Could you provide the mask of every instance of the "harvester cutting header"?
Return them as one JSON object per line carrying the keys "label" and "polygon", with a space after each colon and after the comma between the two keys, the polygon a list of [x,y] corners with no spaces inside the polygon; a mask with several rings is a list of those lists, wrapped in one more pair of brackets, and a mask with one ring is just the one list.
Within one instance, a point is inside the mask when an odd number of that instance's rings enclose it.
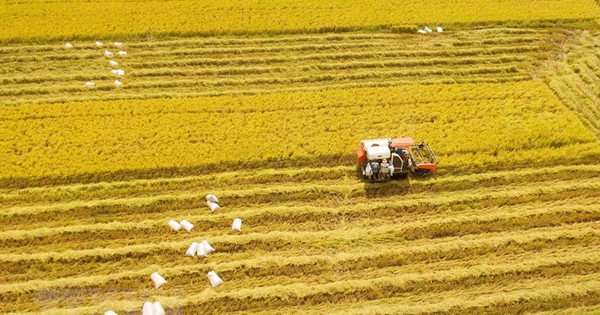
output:
{"label": "harvester cutting header", "polygon": [[362,140],[356,151],[356,154],[362,171],[362,175],[366,176],[371,181],[386,181],[403,174],[417,174],[426,175],[434,173],[437,169],[438,159],[428,144],[423,142],[416,145],[411,137],[405,137],[403,138],[390,138],[367,140]]}

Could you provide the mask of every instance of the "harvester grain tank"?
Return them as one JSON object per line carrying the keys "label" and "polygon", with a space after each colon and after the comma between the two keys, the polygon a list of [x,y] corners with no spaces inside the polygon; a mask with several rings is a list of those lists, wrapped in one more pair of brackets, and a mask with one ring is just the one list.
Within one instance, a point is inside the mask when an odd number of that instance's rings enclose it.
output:
{"label": "harvester grain tank", "polygon": [[385,181],[395,178],[401,177],[408,174],[427,175],[434,173],[437,169],[438,160],[435,154],[429,145],[423,141],[417,144],[414,141],[411,137],[405,137],[403,138],[387,138],[366,140],[362,140],[356,151],[358,161],[363,176],[365,176],[371,181]]}

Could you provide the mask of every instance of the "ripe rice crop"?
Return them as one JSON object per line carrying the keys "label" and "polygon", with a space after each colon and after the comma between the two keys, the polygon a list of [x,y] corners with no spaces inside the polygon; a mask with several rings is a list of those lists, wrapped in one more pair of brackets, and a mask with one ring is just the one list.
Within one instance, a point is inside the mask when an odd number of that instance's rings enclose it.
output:
{"label": "ripe rice crop", "polygon": [[354,1],[350,3],[340,0],[332,1],[314,0],[301,2],[288,0],[270,1],[250,1],[214,0],[198,3],[194,1],[162,2],[143,3],[136,1],[113,3],[109,6],[94,2],[74,2],[62,0],[49,3],[34,1],[24,3],[12,1],[5,3],[0,15],[0,40],[11,40],[61,38],[89,38],[113,36],[123,38],[131,36],[183,34],[266,33],[306,32],[324,30],[349,30],[366,29],[370,27],[393,26],[416,30],[416,24],[426,23],[471,23],[521,21],[594,19],[599,16],[599,9],[593,0],[565,0],[553,1],[531,0],[526,2],[510,0],[500,4],[484,0],[436,1]]}
{"label": "ripe rice crop", "polygon": [[[594,142],[596,137],[562,106],[540,81],[498,85],[492,84],[471,84],[439,86],[416,86],[385,88],[370,88],[316,92],[278,93],[238,97],[223,97],[142,101],[120,101],[96,103],[80,103],[2,107],[0,111],[3,120],[2,129],[8,140],[5,144],[10,150],[2,155],[2,178],[52,177],[110,172],[119,169],[136,171],[150,168],[187,167],[218,167],[219,163],[236,164],[266,159],[303,158],[325,156],[348,156],[358,139],[384,136],[376,130],[385,129],[387,134],[400,135],[410,133],[417,139],[427,139],[450,167],[458,163],[452,161],[454,154],[496,154],[500,151],[552,148]],[[479,135],[477,141],[465,141],[473,132]],[[374,122],[364,119],[376,114]],[[409,108],[410,112],[397,118]],[[455,121],[465,122],[458,126]],[[317,157],[313,163],[320,163]]]}
{"label": "ripe rice crop", "polygon": [[[0,7],[0,279],[0,314],[101,314],[111,309],[120,314],[138,314],[145,300],[160,301],[167,314],[459,314],[584,313],[597,311],[600,305],[600,110],[599,34],[594,21],[600,14],[596,0],[470,1],[431,2],[383,1],[207,1],[146,2],[8,1]],[[428,177],[413,176],[383,183],[367,183],[357,173],[355,149],[360,139],[403,136],[428,141],[440,160],[438,173]],[[122,87],[114,87],[112,67],[95,41],[102,39],[111,51],[115,40],[123,41],[128,56],[115,58],[125,73]],[[191,242],[208,241],[217,250],[204,258],[184,256]],[[173,231],[166,222],[185,220],[195,224],[190,232]],[[422,23],[445,26],[443,33],[416,34]],[[206,194],[218,195],[222,208],[211,212],[206,205]],[[225,282],[213,289],[206,278],[208,271],[215,271]],[[168,282],[157,290],[149,276],[158,271]],[[237,217],[245,222],[242,232],[232,232],[230,223]],[[74,45],[68,49],[58,39],[66,39]]]}

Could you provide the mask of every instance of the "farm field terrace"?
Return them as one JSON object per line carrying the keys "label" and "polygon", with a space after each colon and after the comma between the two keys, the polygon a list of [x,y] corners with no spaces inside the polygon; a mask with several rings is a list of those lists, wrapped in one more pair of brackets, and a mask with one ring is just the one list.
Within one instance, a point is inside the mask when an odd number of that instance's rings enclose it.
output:
{"label": "farm field terrace", "polygon": [[[102,314],[111,308],[119,314],[139,314],[145,301],[160,301],[168,314],[356,314],[593,313],[600,310],[600,74],[600,34],[596,28],[568,28],[561,23],[599,18],[594,1],[501,1],[457,1],[429,5],[428,19],[452,24],[457,29],[427,35],[401,34],[385,27],[364,31],[364,26],[418,23],[426,12],[414,3],[403,3],[403,19],[378,13],[396,2],[357,2],[351,10],[368,10],[361,20],[349,20],[361,15],[326,9],[330,2],[248,2],[249,14],[276,16],[293,9],[297,14],[286,24],[253,24],[250,17],[216,27],[211,21],[180,23],[165,6],[215,19],[232,13],[235,2],[151,2],[142,8],[137,1],[119,3],[101,14],[140,8],[128,27],[117,29],[99,15],[77,29],[68,26],[91,14],[85,2],[5,2],[0,12],[16,20],[0,20],[0,203],[0,314]],[[370,184],[357,177],[354,150],[360,139],[407,135],[428,141],[441,160],[436,176]],[[121,33],[127,55],[114,58],[126,72],[123,87],[116,88],[104,50],[118,48],[94,46],[95,39],[105,38],[105,44]],[[18,34],[13,31],[38,13],[26,10],[32,3],[58,20],[58,33],[42,22]],[[203,259],[184,256],[189,244],[206,239],[217,251]],[[166,223],[171,219],[186,219],[196,225],[191,232],[174,232]],[[159,8],[158,36],[139,37]],[[222,208],[213,213],[206,207],[205,196],[210,193],[220,196]],[[225,282],[212,289],[205,275],[214,269]],[[168,283],[157,290],[149,278],[157,270]],[[243,219],[242,233],[230,231],[233,218]],[[307,22],[308,6],[324,7]],[[61,20],[65,7],[77,7],[76,14]],[[496,26],[479,29],[468,25],[487,21]],[[71,50],[54,38],[73,38]],[[495,25],[518,20],[518,28]],[[555,27],[532,28],[540,20]],[[180,36],[192,30],[205,36]],[[86,81],[97,82],[94,88],[83,86]]]}

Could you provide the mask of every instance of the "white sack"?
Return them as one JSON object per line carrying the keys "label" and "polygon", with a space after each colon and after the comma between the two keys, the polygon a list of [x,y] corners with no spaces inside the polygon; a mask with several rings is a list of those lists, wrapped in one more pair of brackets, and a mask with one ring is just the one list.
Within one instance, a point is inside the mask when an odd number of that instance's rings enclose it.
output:
{"label": "white sack", "polygon": [[89,81],[84,84],[89,87],[94,87],[95,85],[96,84],[90,81]]}
{"label": "white sack", "polygon": [[200,243],[199,247],[200,245],[208,255],[216,250],[205,240],[204,240]]}
{"label": "white sack", "polygon": [[64,46],[67,48],[71,48],[74,46],[70,43],[66,43]]}
{"label": "white sack", "polygon": [[113,60],[109,60],[110,65],[114,67],[118,65],[118,63],[117,62]]}
{"label": "white sack", "polygon": [[188,232],[189,232],[193,229],[194,225],[190,223],[190,222],[186,220],[182,220],[181,222],[180,220],[180,225]]}
{"label": "white sack", "polygon": [[156,301],[158,302],[154,302],[153,307],[153,314],[156,315],[165,315],[165,312],[160,302]]}
{"label": "white sack", "polygon": [[112,68],[111,72],[113,75],[117,75],[118,71],[119,70],[113,69]]}
{"label": "white sack", "polygon": [[192,257],[196,255],[196,251],[197,251],[198,244],[197,242],[193,242],[188,248],[188,250],[186,252],[186,256],[190,256]]}
{"label": "white sack", "polygon": [[118,55],[123,56],[127,55],[127,52],[125,51],[120,51],[119,50]]}
{"label": "white sack", "polygon": [[168,223],[168,224],[173,230],[178,231],[181,229],[181,225],[177,222],[173,220],[170,220]]}
{"label": "white sack", "polygon": [[202,243],[198,244],[197,244],[196,248],[197,256],[201,258],[205,257],[208,254],[205,247],[204,247]]}
{"label": "white sack", "polygon": [[418,29],[418,33],[422,34],[426,34],[427,32],[424,30],[420,29],[419,31]]}
{"label": "white sack", "polygon": [[207,276],[210,282],[212,287],[216,287],[222,284],[223,282],[221,278],[213,271],[209,271],[211,272],[208,272]]}
{"label": "white sack", "polygon": [[217,203],[209,201],[207,201],[207,205],[209,206],[210,210],[214,212],[215,211],[219,209],[220,209],[220,207]]}
{"label": "white sack", "polygon": [[104,315],[118,315],[117,313],[111,310],[110,310],[106,312],[105,311]]}
{"label": "white sack", "polygon": [[443,28],[438,26],[439,27],[436,27],[437,32],[443,32]]}
{"label": "white sack", "polygon": [[155,272],[151,274],[151,278],[155,285],[157,289],[159,288],[167,282],[161,275],[156,272]]}
{"label": "white sack", "polygon": [[427,33],[431,33],[432,31],[429,27],[425,26],[424,29]]}
{"label": "white sack", "polygon": [[95,44],[97,47],[102,47],[103,45],[103,43],[99,41],[96,41]]}
{"label": "white sack", "polygon": [[154,305],[150,302],[145,302],[143,306],[143,309],[142,314],[145,315],[154,315],[153,306]]}
{"label": "white sack", "polygon": [[107,57],[112,57],[113,55],[113,53],[107,50],[105,50],[104,55]]}
{"label": "white sack", "polygon": [[242,232],[241,231],[242,220],[239,218],[237,218],[233,220],[232,228],[235,232],[236,231]]}
{"label": "white sack", "polygon": [[122,47],[123,46],[122,42],[114,42],[114,46],[118,47]]}
{"label": "white sack", "polygon": [[115,80],[114,83],[116,86],[122,86],[123,84],[121,81],[117,80]]}
{"label": "white sack", "polygon": [[214,195],[212,194],[210,194],[206,196],[206,201],[210,202],[217,203],[219,202],[218,198]]}
{"label": "white sack", "polygon": [[121,69],[118,69],[116,72],[116,74],[120,76],[124,76],[125,75],[125,71]]}

